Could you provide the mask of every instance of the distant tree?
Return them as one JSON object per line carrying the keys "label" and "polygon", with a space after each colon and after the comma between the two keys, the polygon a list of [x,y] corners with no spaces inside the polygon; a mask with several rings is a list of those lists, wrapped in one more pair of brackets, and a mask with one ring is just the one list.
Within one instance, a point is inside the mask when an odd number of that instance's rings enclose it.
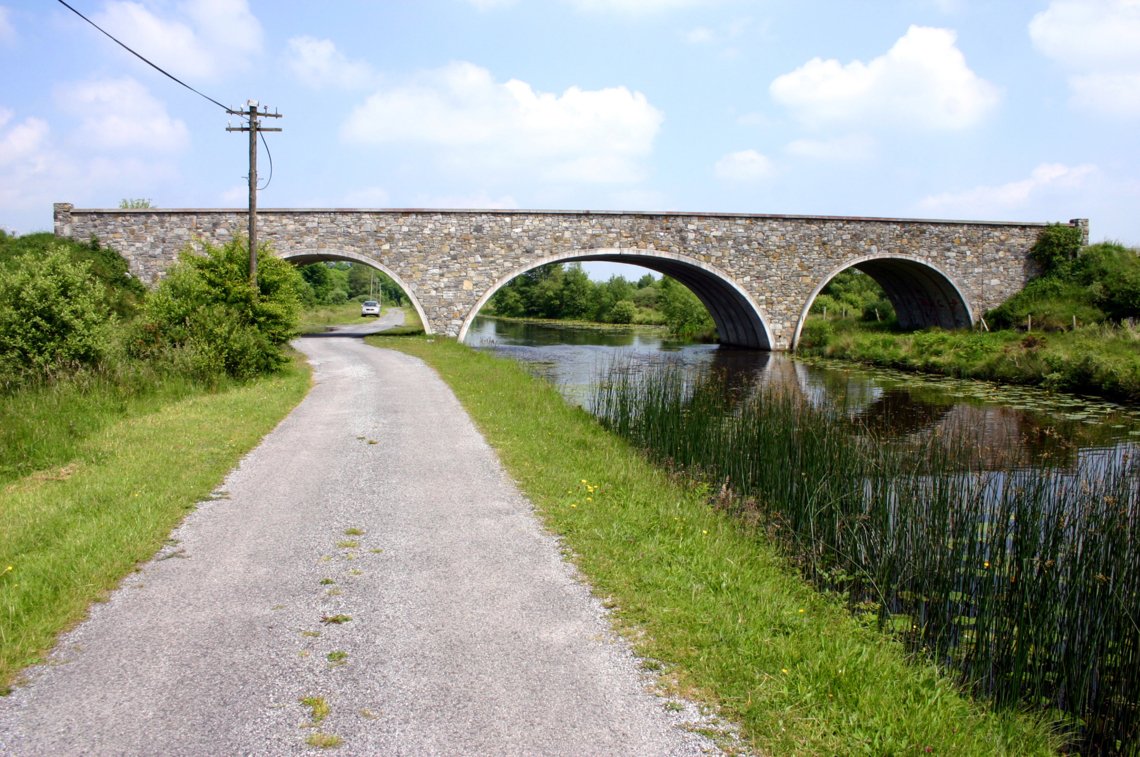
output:
{"label": "distant tree", "polygon": [[595,285],[593,314],[595,319],[603,322],[628,323],[633,321],[622,321],[614,320],[612,314],[614,306],[621,301],[631,299],[635,290],[633,285],[622,276],[612,276],[608,281],[601,284]]}
{"label": "distant tree", "polygon": [[582,319],[593,316],[594,307],[593,296],[594,284],[590,279],[579,263],[575,263],[564,269],[559,296],[560,318],[577,319]]}
{"label": "distant tree", "polygon": [[299,271],[308,288],[303,294],[303,299],[306,305],[310,307],[317,305],[328,304],[330,296],[334,288],[333,276],[328,266],[322,263],[317,263],[299,267]]}
{"label": "distant tree", "polygon": [[150,209],[155,207],[150,199],[142,198],[127,198],[120,200],[119,207],[121,209]]}
{"label": "distant tree", "polygon": [[653,287],[657,280],[652,274],[646,273],[637,281],[636,286],[639,289],[643,289],[647,287]]}
{"label": "distant tree", "polygon": [[672,336],[683,338],[711,338],[715,331],[715,324],[704,305],[692,292],[682,285],[665,276],[661,283],[661,305],[666,317],[666,323]]}
{"label": "distant tree", "polygon": [[615,303],[609,310],[609,321],[616,324],[628,324],[633,323],[637,313],[637,306],[630,300],[624,299]]}

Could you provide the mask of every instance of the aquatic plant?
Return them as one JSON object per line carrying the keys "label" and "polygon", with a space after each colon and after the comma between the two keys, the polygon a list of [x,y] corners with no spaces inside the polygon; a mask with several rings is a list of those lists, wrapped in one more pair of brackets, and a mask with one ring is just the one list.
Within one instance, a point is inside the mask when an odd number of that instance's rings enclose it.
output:
{"label": "aquatic plant", "polygon": [[776,540],[808,579],[824,590],[841,593],[853,611],[902,639],[915,655],[933,659],[956,675],[963,686],[1003,707],[1040,707],[1071,733],[1082,751],[1135,753],[1140,747],[1140,460],[1133,446],[1083,455],[1073,467],[1019,468],[1011,463],[985,466],[971,448],[969,433],[930,433],[893,441],[855,421],[840,407],[814,407],[802,398],[768,388],[732,387],[715,372],[693,374],[671,365],[636,376],[618,366],[599,381],[593,405],[606,426],[649,451],[654,458],[721,491],[715,499],[758,527],[757,535]]}

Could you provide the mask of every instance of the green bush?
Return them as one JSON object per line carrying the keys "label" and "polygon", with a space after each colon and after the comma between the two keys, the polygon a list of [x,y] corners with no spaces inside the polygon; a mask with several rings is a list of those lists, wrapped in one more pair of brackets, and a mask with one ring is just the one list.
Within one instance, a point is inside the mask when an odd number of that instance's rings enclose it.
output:
{"label": "green bush", "polygon": [[1140,254],[1119,244],[1113,243],[1101,243],[1087,247],[1078,258],[1073,267],[1074,277],[1088,288],[1091,300],[1113,320],[1140,317]]}
{"label": "green bush", "polygon": [[301,297],[306,282],[292,265],[271,255],[264,245],[259,259],[256,289],[248,280],[247,242],[239,238],[220,248],[206,245],[200,254],[188,249],[148,298],[142,314],[135,326],[130,350],[140,357],[164,356],[182,362],[196,375],[204,377],[224,374],[240,380],[279,369],[287,360],[282,348],[296,334]]}
{"label": "green bush", "polygon": [[1031,257],[1039,263],[1045,275],[1061,272],[1076,259],[1081,249],[1082,241],[1082,232],[1078,227],[1061,224],[1049,224],[1042,232],[1030,252]]}
{"label": "green bush", "polygon": [[609,322],[617,324],[629,324],[633,322],[637,314],[637,306],[630,300],[620,300],[614,304],[609,313]]}
{"label": "green bush", "polygon": [[68,239],[61,239],[49,232],[18,236],[0,236],[0,269],[24,264],[19,262],[26,254],[40,259],[53,250],[64,250],[74,262],[88,265],[92,279],[91,285],[98,296],[111,311],[121,318],[130,318],[137,310],[146,294],[145,286],[130,274],[126,260],[113,249],[102,245],[94,237],[90,242],[84,243]]}
{"label": "green bush", "polygon": [[48,248],[45,254],[26,254],[7,259],[0,271],[0,374],[6,390],[31,378],[48,377],[83,366],[99,364],[110,348],[114,319],[101,295],[97,280],[92,276],[90,263],[75,261],[64,245]]}

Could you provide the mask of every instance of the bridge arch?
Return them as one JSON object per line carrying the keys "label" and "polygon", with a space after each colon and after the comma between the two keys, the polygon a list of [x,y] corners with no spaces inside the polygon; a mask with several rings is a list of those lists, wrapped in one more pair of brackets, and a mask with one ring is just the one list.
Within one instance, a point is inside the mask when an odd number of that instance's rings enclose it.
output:
{"label": "bridge arch", "polygon": [[723,344],[771,351],[774,343],[765,315],[751,295],[727,274],[711,265],[678,254],[649,249],[599,248],[600,249],[571,251],[545,256],[514,269],[494,282],[477,301],[464,320],[458,334],[458,340],[463,342],[475,317],[495,293],[512,280],[530,270],[554,263],[581,262],[611,262],[637,265],[668,276],[692,291],[707,309],[716,326],[719,339]]}
{"label": "bridge arch", "polygon": [[395,271],[371,257],[354,251],[335,249],[304,249],[281,252],[277,256],[298,266],[327,261],[338,261],[357,262],[379,270],[388,276],[400,287],[415,309],[420,319],[426,334],[433,333],[425,311],[415,294],[415,290],[409,286]]}
{"label": "bridge arch", "polygon": [[937,326],[949,329],[970,327],[974,321],[970,301],[952,277],[930,262],[903,255],[882,256],[873,255],[847,261],[829,272],[810,294],[803,307],[792,339],[791,348],[795,349],[812,305],[821,291],[837,275],[847,269],[856,268],[869,276],[879,284],[894,307],[901,327],[905,329],[917,329]]}

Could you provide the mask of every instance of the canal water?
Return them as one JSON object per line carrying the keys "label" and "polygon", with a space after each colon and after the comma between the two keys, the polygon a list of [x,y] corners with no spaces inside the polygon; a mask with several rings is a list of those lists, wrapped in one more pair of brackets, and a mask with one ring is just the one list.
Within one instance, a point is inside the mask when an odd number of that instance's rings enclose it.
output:
{"label": "canal water", "polygon": [[1077,471],[1098,469],[1140,451],[1140,408],[1126,407],[1096,398],[1048,392],[1044,390],[860,367],[847,364],[797,360],[787,355],[673,341],[654,330],[571,327],[477,317],[465,338],[468,345],[520,361],[533,373],[552,382],[568,400],[590,409],[595,382],[616,366],[635,372],[668,361],[698,370],[707,367],[727,372],[733,385],[759,387],[773,384],[799,394],[815,405],[836,407],[866,428],[898,438],[940,432],[948,437],[968,433],[981,457],[1000,467],[1061,467]]}

